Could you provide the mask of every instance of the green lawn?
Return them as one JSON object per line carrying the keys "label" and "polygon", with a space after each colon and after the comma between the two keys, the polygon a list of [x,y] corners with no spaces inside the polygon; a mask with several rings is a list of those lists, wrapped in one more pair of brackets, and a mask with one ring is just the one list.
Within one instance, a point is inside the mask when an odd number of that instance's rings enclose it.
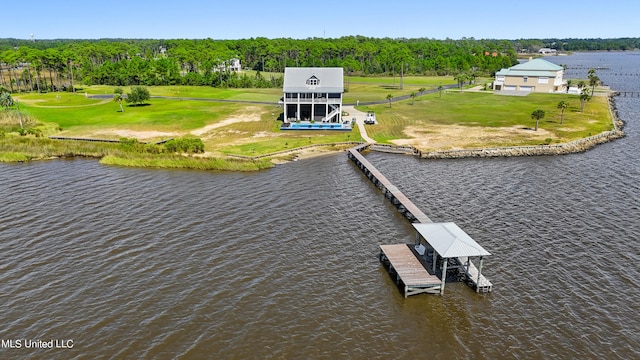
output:
{"label": "green lawn", "polygon": [[[246,105],[233,103],[162,99],[152,99],[145,106],[135,106],[123,105],[125,112],[120,112],[120,108],[115,102],[90,99],[77,95],[71,95],[65,96],[71,100],[66,103],[62,102],[56,108],[50,105],[59,100],[51,99],[51,94],[37,95],[45,101],[25,103],[21,106],[23,112],[32,116],[44,122],[56,124],[64,130],[76,133],[94,130],[98,128],[125,128],[137,130],[174,131],[186,131],[196,129],[224,119],[231,114],[244,110]],[[76,101],[80,98],[94,106],[72,106]],[[30,95],[28,97],[20,96],[26,100],[34,100],[36,96]]]}
{"label": "green lawn", "polygon": [[[274,102],[270,105],[152,98],[146,106],[124,106],[124,114],[117,104],[108,98],[103,100],[88,98],[83,94],[113,94],[113,87],[93,86],[84,88],[78,93],[19,94],[15,96],[23,113],[37,119],[44,135],[119,138],[118,134],[98,135],[108,130],[127,130],[133,132],[159,132],[176,136],[193,134],[203,139],[206,151],[215,154],[261,155],[308,145],[361,140],[357,127],[352,132],[310,131],[281,131],[277,119],[283,109],[274,104],[281,97],[281,89],[218,89],[210,87],[149,87],[150,93],[155,96],[261,101]],[[376,112],[379,124],[367,127],[369,136],[382,143],[389,143],[393,140],[429,136],[444,126],[490,129],[519,128],[533,128],[535,123],[530,114],[537,109],[545,110],[546,116],[540,123],[540,127],[552,142],[564,142],[610,130],[612,126],[606,97],[595,97],[586,104],[585,112],[580,112],[580,102],[578,96],[563,94],[531,94],[525,97],[496,95],[490,92],[460,92],[453,90],[441,94],[435,93],[393,103],[391,108],[386,100],[387,93],[395,97],[418,91],[419,87],[434,88],[441,84],[453,83],[451,78],[424,77],[406,77],[403,91],[393,87],[393,79],[389,77],[350,77],[361,81],[349,83],[349,92],[345,93],[345,103],[384,101],[383,104],[358,107],[363,111],[372,110]],[[471,147],[540,144],[540,139],[517,135],[511,138],[484,138],[465,145]],[[560,124],[560,110],[555,107],[561,99],[570,103],[564,114],[564,124]],[[162,135],[148,137],[141,141],[153,141],[167,138]]]}
{"label": "green lawn", "polygon": [[[361,111],[374,110],[376,113],[379,124],[367,128],[369,136],[382,143],[388,143],[392,140],[407,138],[405,131],[409,126],[422,129],[422,133],[428,134],[431,127],[443,125],[453,125],[470,127],[503,128],[534,128],[535,123],[530,114],[537,109],[545,110],[546,115],[540,122],[539,127],[550,133],[549,137],[555,142],[565,142],[611,130],[612,126],[606,97],[594,97],[586,104],[584,113],[580,111],[580,101],[578,95],[556,94],[542,94],[536,93],[525,96],[510,96],[496,95],[490,92],[453,92],[443,93],[441,98],[438,93],[425,95],[422,99],[418,96],[413,103],[409,100],[383,105],[360,106]],[[477,146],[497,146],[538,144],[539,140],[514,139],[510,142],[502,142],[473,145]],[[556,106],[562,100],[569,102],[569,107],[565,110],[563,124],[560,124],[561,111]]]}
{"label": "green lawn", "polygon": [[[259,89],[255,88],[243,89],[223,89],[206,86],[154,86],[152,87],[147,87],[151,96],[159,96],[189,98],[199,98],[229,100],[257,101],[277,103],[282,95],[282,88]],[[90,86],[81,88],[78,93],[83,95],[86,93],[92,95],[112,95],[116,87],[112,86],[101,86]],[[131,87],[120,87],[125,94],[131,91]]]}
{"label": "green lawn", "polygon": [[[404,76],[403,81],[405,86],[410,85],[421,87],[430,88],[428,87],[434,88],[440,85],[456,84],[456,81],[450,76],[444,76],[440,77],[436,76]],[[400,85],[400,75],[392,76],[349,76],[345,75],[345,83],[363,83],[377,85],[396,86]]]}
{"label": "green lawn", "polygon": [[[45,135],[118,139],[118,134],[104,135],[107,130],[128,130],[134,137],[136,132],[155,132],[177,134],[187,134],[193,131],[197,132],[205,144],[205,150],[215,153],[256,156],[309,145],[360,140],[360,135],[357,128],[351,132],[313,131],[280,131],[281,122],[276,119],[283,110],[275,105],[269,105],[153,98],[144,106],[132,106],[124,105],[124,113],[120,112],[119,105],[110,100],[97,100],[78,95],[61,93],[59,99],[55,93],[20,95],[22,112],[44,123],[40,127]],[[243,93],[239,89],[227,90],[200,87],[192,88],[150,88],[150,92],[163,94],[178,93],[200,98],[205,93],[211,98],[218,95],[236,99],[244,97],[254,101],[257,94],[269,92],[264,90]],[[157,135],[142,139],[142,141],[158,141],[172,136]]]}

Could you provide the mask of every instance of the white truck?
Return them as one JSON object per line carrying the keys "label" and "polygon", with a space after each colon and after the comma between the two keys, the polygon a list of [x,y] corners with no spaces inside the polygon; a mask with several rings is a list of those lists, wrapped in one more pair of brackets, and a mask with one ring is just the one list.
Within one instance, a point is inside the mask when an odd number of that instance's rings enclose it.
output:
{"label": "white truck", "polygon": [[368,111],[366,114],[366,116],[364,122],[366,124],[376,124],[377,122],[375,113],[372,111]]}

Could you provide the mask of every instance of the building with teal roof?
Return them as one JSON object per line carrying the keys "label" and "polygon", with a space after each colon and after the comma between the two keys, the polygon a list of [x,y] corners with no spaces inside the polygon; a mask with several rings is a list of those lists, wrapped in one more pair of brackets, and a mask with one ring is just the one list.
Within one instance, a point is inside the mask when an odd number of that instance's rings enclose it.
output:
{"label": "building with teal roof", "polygon": [[537,58],[511,67],[507,69],[502,69],[495,74],[495,79],[492,87],[496,91],[540,92],[551,93],[565,91],[565,83],[563,79],[563,67],[540,58]]}

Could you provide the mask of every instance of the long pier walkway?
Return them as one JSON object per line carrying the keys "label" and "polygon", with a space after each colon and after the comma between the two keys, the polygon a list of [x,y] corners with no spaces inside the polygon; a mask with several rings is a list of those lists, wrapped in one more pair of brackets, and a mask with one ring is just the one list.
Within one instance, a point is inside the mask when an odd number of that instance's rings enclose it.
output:
{"label": "long pier walkway", "polygon": [[[445,264],[442,274],[443,279],[439,279],[436,275],[429,273],[425,267],[410,248],[408,244],[400,244],[396,245],[381,245],[380,259],[398,285],[403,289],[405,297],[415,294],[424,293],[443,294],[447,270]],[[372,144],[362,144],[348,150],[348,156],[378,188],[382,190],[386,197],[410,222],[427,224],[432,223],[431,219],[416,206],[360,153],[366,149]],[[451,258],[457,265],[457,269],[467,283],[478,292],[492,292],[492,283],[481,274],[482,256],[480,262],[480,268],[476,268],[467,256],[456,256]],[[443,259],[443,264],[448,263],[447,259]],[[422,245],[416,244],[416,249]],[[435,250],[434,252],[434,265],[435,263]]]}
{"label": "long pier walkway", "polygon": [[425,214],[415,205],[399,190],[379,171],[367,160],[362,155],[360,152],[367,148],[370,144],[361,144],[349,150],[348,156],[378,188],[382,190],[386,197],[409,221],[414,222],[428,223],[432,222],[426,214]]}

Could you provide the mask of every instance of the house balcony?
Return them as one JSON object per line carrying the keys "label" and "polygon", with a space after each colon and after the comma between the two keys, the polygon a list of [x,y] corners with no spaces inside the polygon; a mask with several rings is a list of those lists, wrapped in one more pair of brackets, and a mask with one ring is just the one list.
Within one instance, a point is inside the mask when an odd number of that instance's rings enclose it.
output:
{"label": "house balcony", "polygon": [[285,98],[284,101],[287,104],[340,104],[342,103],[342,99],[340,98]]}

